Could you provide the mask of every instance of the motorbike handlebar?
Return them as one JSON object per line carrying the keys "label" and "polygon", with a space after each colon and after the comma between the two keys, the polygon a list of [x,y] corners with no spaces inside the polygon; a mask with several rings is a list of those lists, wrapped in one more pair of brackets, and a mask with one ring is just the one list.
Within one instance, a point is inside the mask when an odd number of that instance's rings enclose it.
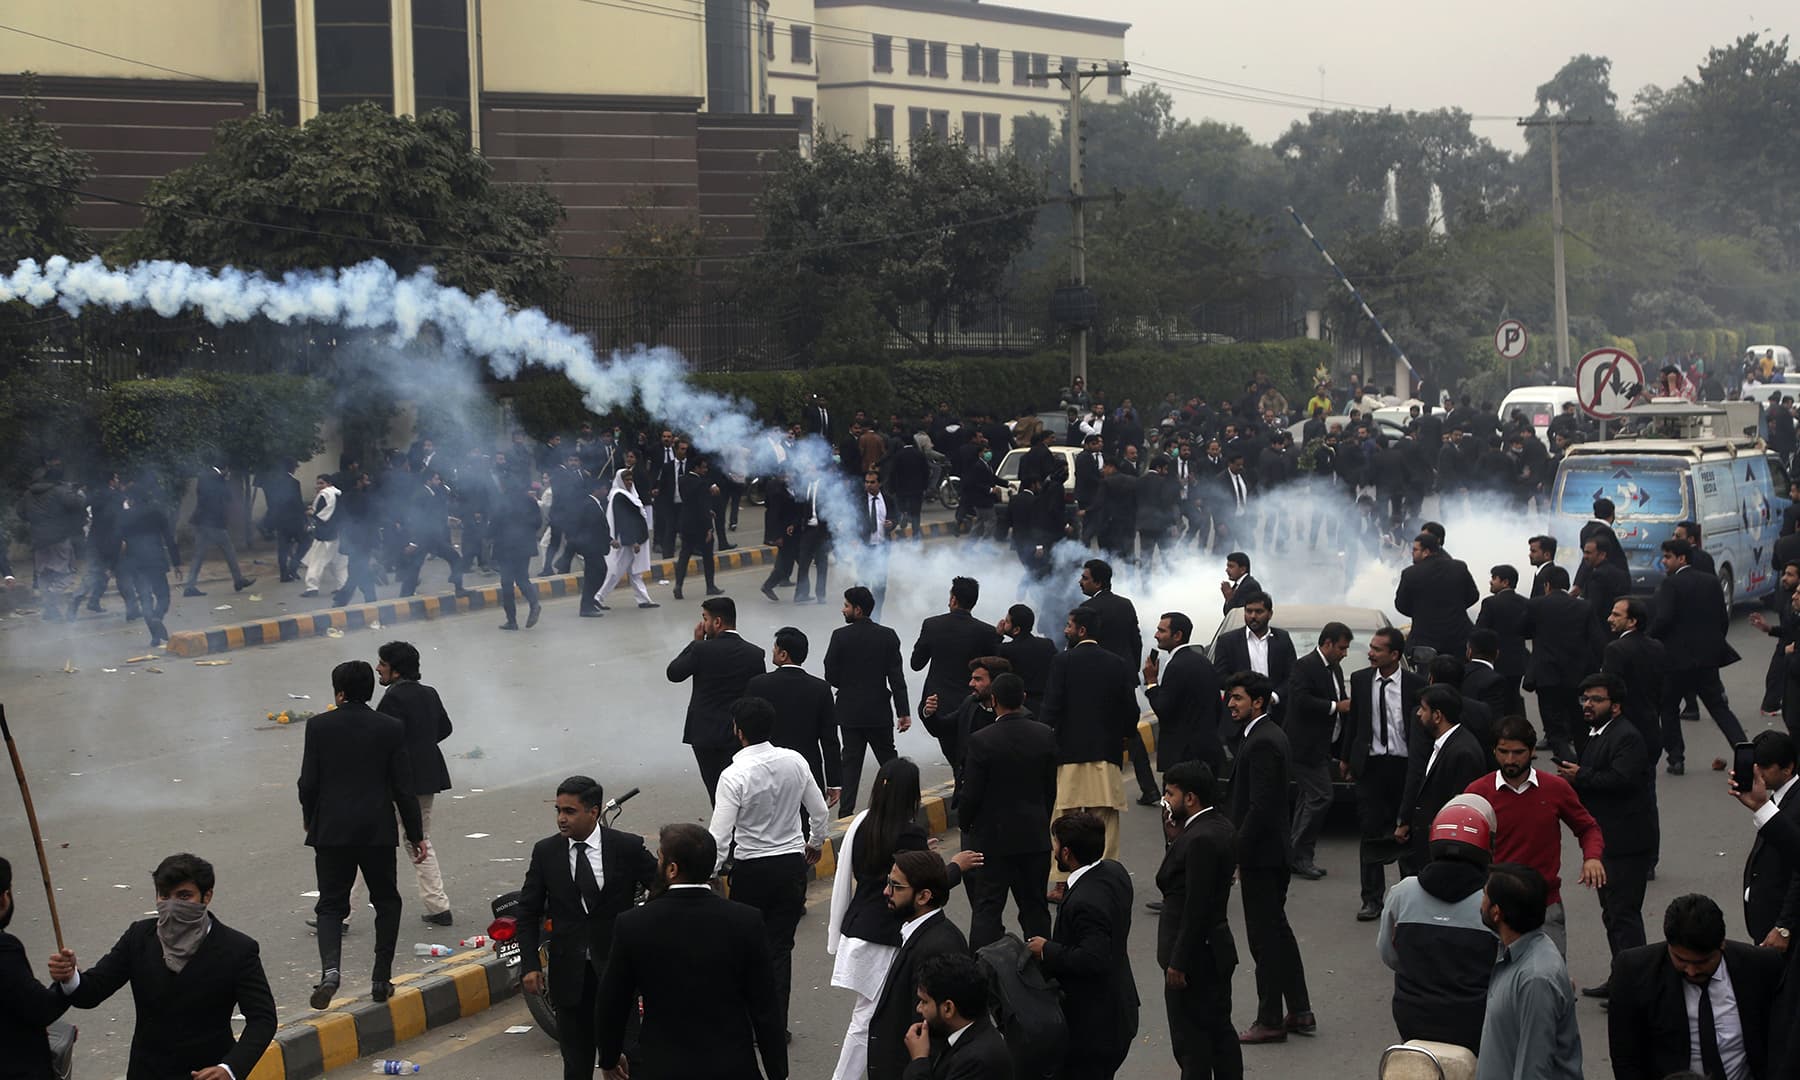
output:
{"label": "motorbike handlebar", "polygon": [[608,812],[615,811],[621,808],[623,804],[640,794],[640,788],[634,787],[622,795],[609,800],[603,809]]}

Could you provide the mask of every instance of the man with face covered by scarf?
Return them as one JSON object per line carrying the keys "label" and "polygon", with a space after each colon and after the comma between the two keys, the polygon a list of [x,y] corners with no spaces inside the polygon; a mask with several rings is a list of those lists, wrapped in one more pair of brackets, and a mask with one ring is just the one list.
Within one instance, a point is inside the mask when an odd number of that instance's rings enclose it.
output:
{"label": "man with face covered by scarf", "polygon": [[[153,873],[158,916],[133,923],[100,962],[82,971],[72,950],[64,949],[50,960],[49,973],[71,1006],[87,1009],[98,1007],[123,986],[131,987],[137,1010],[126,1080],[159,1080],[166,1077],[190,1076],[195,1080],[246,1080],[276,1032],[276,1009],[255,940],[225,925],[208,911],[215,883],[213,866],[196,855],[181,853],[164,858]],[[241,1013],[246,1022],[241,1036],[232,1036],[233,1012]]]}

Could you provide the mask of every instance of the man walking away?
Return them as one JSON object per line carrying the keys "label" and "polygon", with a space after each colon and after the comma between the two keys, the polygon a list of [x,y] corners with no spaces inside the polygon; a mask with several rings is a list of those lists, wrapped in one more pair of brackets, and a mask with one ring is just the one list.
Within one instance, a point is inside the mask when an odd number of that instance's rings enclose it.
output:
{"label": "man walking away", "polygon": [[[935,695],[943,706],[962,699],[971,660],[998,653],[1000,636],[993,626],[975,619],[971,614],[979,599],[979,581],[969,577],[955,577],[951,585],[947,611],[924,620],[910,656],[911,670],[927,670],[920,701],[923,716],[923,701]],[[962,753],[953,730],[937,736],[939,744],[947,762],[952,766],[955,781],[960,787]]]}
{"label": "man walking away", "polygon": [[499,587],[501,603],[506,619],[500,629],[517,630],[515,590],[524,596],[528,606],[526,629],[534,627],[542,614],[537,586],[530,578],[531,563],[536,551],[537,537],[543,526],[542,512],[535,498],[522,489],[502,490],[496,499],[491,529],[494,558],[500,573]]}
{"label": "man walking away", "polygon": [[296,473],[299,463],[288,457],[281,462],[281,474],[266,482],[265,491],[267,502],[264,525],[276,534],[278,568],[281,582],[292,582],[300,577],[300,557],[306,542],[306,505]]}
{"label": "man walking away", "polygon": [[1354,638],[1351,629],[1343,623],[1331,622],[1321,629],[1315,651],[1297,660],[1289,677],[1287,710],[1283,722],[1293,753],[1293,771],[1300,793],[1292,827],[1290,868],[1295,875],[1308,880],[1319,880],[1327,873],[1315,863],[1317,837],[1330,810],[1333,790],[1334,751],[1352,704],[1341,664]]}
{"label": "man walking away", "polygon": [[862,585],[845,590],[842,614],[845,625],[833,632],[824,660],[825,681],[836,690],[835,717],[842,736],[842,788],[836,811],[840,818],[854,815],[866,751],[873,750],[879,767],[895,757],[894,733],[908,731],[912,721],[898,634],[874,621],[871,615],[874,603],[872,591]]}
{"label": "man walking away", "polygon": [[[830,807],[838,802],[841,788],[841,750],[832,693],[827,682],[805,671],[803,665],[809,654],[809,638],[796,627],[787,626],[777,629],[772,646],[773,671],[752,678],[746,686],[745,696],[767,700],[775,710],[775,723],[769,739],[773,745],[799,752]],[[822,823],[809,822],[809,836],[818,834]]]}
{"label": "man walking away", "polygon": [[1524,684],[1535,690],[1546,737],[1555,760],[1573,760],[1586,738],[1581,733],[1576,685],[1597,666],[1600,641],[1599,625],[1587,604],[1569,594],[1567,570],[1553,565],[1540,574],[1541,592],[1529,600],[1524,634],[1532,640],[1533,648]]}
{"label": "man walking away", "polygon": [[1164,974],[1164,996],[1172,1050],[1183,1080],[1236,1080],[1243,1075],[1242,1049],[1231,1019],[1231,983],[1239,958],[1228,920],[1228,904],[1237,863],[1237,836],[1229,819],[1214,805],[1214,777],[1204,763],[1185,762],[1172,767],[1164,776],[1165,832],[1172,837],[1155,879],[1164,899],[1157,931],[1157,961]]}
{"label": "man walking away", "polygon": [[1669,663],[1662,696],[1663,745],[1668,757],[1667,771],[1674,776],[1685,772],[1685,742],[1679,717],[1682,698],[1692,695],[1703,703],[1730,745],[1745,741],[1744,730],[1728,704],[1718,672],[1741,658],[1726,638],[1731,621],[1717,577],[1689,563],[1696,551],[1686,540],[1674,539],[1661,544],[1665,575],[1656,592],[1649,633],[1663,643]]}
{"label": "man walking away", "polygon": [[666,679],[675,684],[692,678],[694,682],[684,724],[683,742],[690,746],[711,802],[720,776],[740,747],[732,733],[730,706],[742,696],[750,679],[764,672],[763,650],[743,640],[735,630],[736,604],[728,597],[709,597],[701,603],[702,615],[693,632],[693,640],[667,666]]}
{"label": "man walking away", "polygon": [[64,482],[60,461],[52,461],[37,471],[26,493],[22,513],[31,543],[37,586],[44,598],[42,618],[46,621],[63,621],[68,617],[69,597],[76,586],[75,551],[87,523],[85,503],[75,486]]}
{"label": "man walking away", "polygon": [[762,698],[744,697],[730,706],[733,733],[741,747],[720,777],[709,831],[728,865],[732,899],[761,911],[775,983],[776,1007],[781,1029],[786,1032],[791,982],[791,960],[795,930],[804,912],[808,868],[820,858],[821,844],[817,831],[810,842],[802,830],[802,811],[810,823],[823,822],[828,811],[821,791],[801,754],[769,743],[776,721],[775,708]]}
{"label": "man walking away", "polygon": [[189,521],[196,535],[192,562],[183,595],[189,597],[206,595],[197,586],[200,569],[209,550],[216,547],[221,551],[232,577],[234,591],[241,591],[254,583],[255,578],[247,578],[241,573],[228,529],[227,512],[230,499],[228,472],[223,467],[209,466],[200,473],[196,485],[196,502]]}
{"label": "man walking away", "polygon": [[696,456],[690,472],[680,478],[682,501],[677,509],[680,544],[676,559],[674,599],[683,599],[683,590],[689,559],[698,556],[708,596],[720,595],[724,591],[716,588],[714,552],[716,540],[714,507],[721,489],[711,480],[709,459]]}
{"label": "man walking away", "polygon": [[1573,994],[1564,959],[1541,929],[1548,889],[1536,870],[1516,864],[1495,864],[1489,872],[1481,910],[1483,921],[1500,939],[1499,957],[1489,981],[1476,1080],[1582,1080],[1581,1039]]}
{"label": "man walking away", "polygon": [[1394,600],[1395,610],[1413,617],[1411,636],[1414,647],[1427,646],[1443,654],[1462,657],[1472,625],[1466,611],[1476,604],[1480,595],[1466,565],[1444,553],[1441,539],[1431,533],[1422,531],[1414,538],[1412,552],[1413,564],[1402,572]]}
{"label": "man walking away", "polygon": [[1057,734],[1023,710],[1024,684],[1016,674],[1004,673],[991,681],[996,721],[969,737],[965,760],[965,784],[959,811],[966,846],[983,854],[984,865],[963,878],[971,907],[970,948],[975,952],[1003,935],[1002,913],[1008,891],[1014,899],[1023,938],[1044,937],[1051,930],[1046,895],[1051,857],[1042,844],[1049,830],[1057,792]]}
{"label": "man walking away", "polygon": [[328,571],[344,586],[349,585],[348,560],[340,551],[339,537],[344,522],[340,514],[340,504],[343,494],[330,475],[319,475],[315,481],[315,497],[308,511],[313,523],[312,543],[302,557],[301,564],[305,569],[302,597],[316,596]]}
{"label": "man walking away", "polygon": [[341,938],[350,911],[349,894],[359,871],[377,915],[371,997],[379,1003],[392,995],[391,973],[401,911],[393,849],[397,846],[396,813],[401,821],[413,862],[422,862],[431,852],[423,832],[417,797],[410,793],[405,761],[405,733],[401,721],[368,708],[375,685],[375,673],[364,661],[347,661],[332,669],[335,708],[316,715],[306,726],[302,766],[298,785],[307,845],[313,848],[319,895],[315,908],[322,977],[310,996],[313,1009],[328,1008],[340,984]]}
{"label": "man walking away", "polygon": [[1036,617],[1032,608],[1024,604],[1013,604],[1007,614],[995,627],[1003,638],[998,655],[1011,664],[1013,673],[1018,675],[1025,684],[1027,708],[1036,713],[1042,710],[1042,701],[1050,667],[1058,650],[1050,639],[1034,632]]}
{"label": "man walking away", "polygon": [[[1135,736],[1138,713],[1132,671],[1122,659],[1100,647],[1094,637],[1100,619],[1096,610],[1084,604],[1070,613],[1063,629],[1069,647],[1054,659],[1047,685],[1041,720],[1058,734],[1057,813],[1084,809],[1097,815],[1107,828],[1106,858],[1117,858],[1119,848],[1119,814],[1125,804],[1120,762],[1123,740]],[[1052,899],[1060,899],[1061,881]]]}
{"label": "man walking away", "polygon": [[[409,789],[419,802],[422,834],[428,842],[432,835],[432,811],[435,795],[452,787],[440,744],[454,729],[436,689],[420,682],[420,653],[409,642],[396,641],[383,644],[378,651],[377,679],[387,689],[376,710],[400,720],[403,725]],[[425,922],[439,926],[452,926],[453,918],[438,862],[435,845],[431,845],[425,857],[414,864]]]}

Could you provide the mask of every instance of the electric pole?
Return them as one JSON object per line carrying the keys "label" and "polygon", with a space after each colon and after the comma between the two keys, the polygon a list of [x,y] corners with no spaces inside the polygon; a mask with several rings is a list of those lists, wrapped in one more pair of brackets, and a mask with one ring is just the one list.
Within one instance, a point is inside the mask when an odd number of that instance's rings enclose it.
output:
{"label": "electric pole", "polygon": [[[1087,340],[1094,309],[1091,297],[1086,291],[1085,266],[1084,162],[1085,158],[1081,116],[1082,91],[1087,82],[1102,76],[1129,76],[1129,66],[1122,63],[1115,69],[1102,69],[1092,64],[1087,71],[1064,64],[1056,77],[1069,92],[1069,127],[1067,138],[1069,153],[1070,187],[1068,199],[1071,210],[1071,288],[1078,298],[1077,303],[1083,314],[1071,322],[1070,381],[1080,378],[1085,385],[1087,374]],[[1051,75],[1032,75],[1032,80],[1048,82]]]}
{"label": "electric pole", "polygon": [[1517,123],[1520,127],[1548,127],[1550,132],[1551,200],[1554,276],[1555,334],[1558,379],[1569,377],[1570,361],[1563,211],[1560,189],[1559,135],[1562,127],[1591,125],[1593,121],[1587,118],[1576,119],[1564,116],[1520,119]]}

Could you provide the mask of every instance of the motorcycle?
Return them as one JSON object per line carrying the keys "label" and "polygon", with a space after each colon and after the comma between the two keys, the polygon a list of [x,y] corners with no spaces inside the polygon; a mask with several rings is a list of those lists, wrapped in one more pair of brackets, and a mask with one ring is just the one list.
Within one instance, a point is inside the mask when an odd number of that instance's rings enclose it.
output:
{"label": "motorcycle", "polygon": [[[513,890],[496,897],[490,904],[493,919],[487,930],[494,953],[508,970],[515,984],[522,976],[522,959],[518,937],[518,927],[521,890]],[[527,1007],[539,1028],[553,1040],[557,1039],[557,1022],[549,991],[551,976],[549,945],[552,922],[547,915],[543,917],[539,941],[539,961],[544,987],[542,993],[523,993]],[[597,827],[612,827],[621,815],[624,804],[641,792],[635,787],[604,804]],[[635,902],[642,903],[645,896],[639,895]]]}

